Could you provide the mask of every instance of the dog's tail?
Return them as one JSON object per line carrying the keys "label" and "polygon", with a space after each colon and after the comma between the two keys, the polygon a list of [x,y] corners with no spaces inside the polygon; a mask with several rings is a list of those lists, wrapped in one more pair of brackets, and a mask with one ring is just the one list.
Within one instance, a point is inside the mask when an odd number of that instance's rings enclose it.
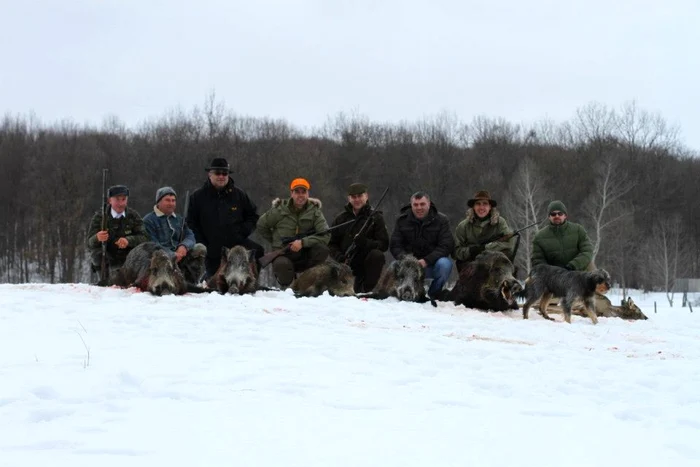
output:
{"label": "dog's tail", "polygon": [[523,285],[522,289],[514,294],[515,297],[517,301],[524,301],[527,297],[527,290],[529,286],[531,278],[528,276]]}

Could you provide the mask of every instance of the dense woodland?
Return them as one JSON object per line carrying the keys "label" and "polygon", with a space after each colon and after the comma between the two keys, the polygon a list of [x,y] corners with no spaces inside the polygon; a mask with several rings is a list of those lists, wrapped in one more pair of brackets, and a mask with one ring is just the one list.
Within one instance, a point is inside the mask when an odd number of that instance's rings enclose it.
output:
{"label": "dense woodland", "polygon": [[[108,185],[122,183],[131,187],[130,206],[143,215],[152,209],[156,188],[171,184],[180,194],[179,210],[184,209],[184,194],[201,186],[207,178],[204,169],[213,157],[226,157],[231,164],[235,183],[250,194],[262,215],[274,198],[289,196],[288,181],[301,175],[312,183],[311,195],[321,199],[329,223],[344,205],[346,187],[357,180],[368,184],[375,202],[386,186],[390,189],[381,207],[390,227],[413,191],[426,190],[439,210],[448,215],[454,228],[464,217],[467,201],[476,190],[487,189],[513,229],[545,219],[547,202],[560,198],[568,207],[570,220],[584,224],[595,244],[596,264],[609,270],[620,286],[671,291],[677,278],[700,277],[700,157],[682,145],[677,128],[632,102],[616,109],[593,103],[579,109],[567,122],[541,121],[528,125],[480,116],[466,123],[446,114],[416,122],[382,123],[342,114],[330,119],[320,128],[302,130],[282,120],[239,116],[210,95],[203,106],[187,111],[176,111],[132,129],[113,116],[98,128],[67,121],[47,125],[30,116],[6,116],[0,124],[0,241],[0,282],[76,282],[89,280],[84,236],[90,218],[102,203],[102,171],[108,168]],[[526,274],[532,228],[524,232],[516,261],[522,277]]]}

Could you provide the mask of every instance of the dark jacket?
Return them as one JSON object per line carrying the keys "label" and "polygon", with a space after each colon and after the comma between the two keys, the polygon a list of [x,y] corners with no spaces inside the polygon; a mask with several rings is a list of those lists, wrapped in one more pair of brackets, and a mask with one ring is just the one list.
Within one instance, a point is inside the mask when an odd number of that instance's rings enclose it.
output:
{"label": "dark jacket", "polygon": [[538,231],[533,240],[531,263],[533,267],[539,264],[548,264],[561,267],[571,266],[575,270],[584,271],[592,260],[593,247],[585,230],[582,225],[567,221],[560,225],[551,224]]}
{"label": "dark jacket", "polygon": [[153,211],[145,215],[143,219],[145,229],[151,240],[170,251],[175,251],[180,245],[184,246],[189,251],[193,249],[195,244],[195,239],[194,234],[185,222],[183,227],[183,218],[174,213],[169,216],[166,215],[154,206]]}
{"label": "dark jacket", "polygon": [[[125,211],[125,216],[118,219],[113,218],[111,214],[111,208],[109,204],[104,207],[105,219],[105,228],[109,233],[109,238],[106,243],[106,247],[108,254],[116,259],[116,263],[123,263],[129,251],[139,244],[148,241],[148,236],[144,228],[143,221],[140,215],[132,209],[127,207]],[[102,211],[97,211],[93,216],[88,230],[86,239],[87,245],[90,250],[101,250],[101,244],[97,239],[96,235],[102,228]],[[130,243],[126,249],[119,249],[115,244],[116,240],[123,237]]]}
{"label": "dark jacket", "polygon": [[331,227],[332,227],[351,221],[356,221],[353,223],[336,229],[331,232],[331,237],[329,242],[330,256],[338,260],[345,259],[341,258],[350,246],[354,238],[359,232],[369,217],[371,213],[372,220],[368,225],[363,235],[367,240],[366,245],[363,249],[357,248],[357,256],[364,257],[371,249],[377,249],[383,252],[388,251],[389,239],[389,234],[381,211],[376,211],[372,214],[372,207],[368,202],[360,211],[356,217],[352,206],[349,202],[340,214],[336,216]]}
{"label": "dark jacket", "polygon": [[449,257],[454,248],[454,240],[451,230],[449,220],[446,216],[438,211],[435,205],[431,202],[428,214],[423,220],[416,219],[409,204],[403,207],[400,215],[396,221],[395,227],[391,237],[390,247],[391,253],[398,260],[408,254],[412,254],[418,259],[424,259],[428,265],[433,265],[440,257]]}
{"label": "dark jacket", "polygon": [[204,244],[207,248],[207,257],[220,257],[222,247],[233,247],[247,238],[254,230],[259,217],[256,206],[244,191],[235,186],[233,179],[229,178],[228,184],[221,190],[216,190],[209,180],[190,196],[187,223],[194,233],[196,242]]}

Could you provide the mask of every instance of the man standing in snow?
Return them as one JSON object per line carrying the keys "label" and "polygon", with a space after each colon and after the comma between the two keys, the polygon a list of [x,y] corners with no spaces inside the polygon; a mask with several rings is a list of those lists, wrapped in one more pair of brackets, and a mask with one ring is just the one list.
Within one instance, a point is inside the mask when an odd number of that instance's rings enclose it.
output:
{"label": "man standing in snow", "polygon": [[262,246],[248,238],[254,230],[259,217],[256,206],[243,190],[234,185],[234,181],[230,175],[230,167],[225,158],[214,158],[205,170],[208,174],[208,180],[190,196],[189,207],[186,222],[193,232],[197,243],[203,244],[207,249],[205,278],[211,277],[217,270],[220,264],[223,247],[231,248],[239,244],[249,250],[254,250],[256,260],[263,256],[264,250]]}

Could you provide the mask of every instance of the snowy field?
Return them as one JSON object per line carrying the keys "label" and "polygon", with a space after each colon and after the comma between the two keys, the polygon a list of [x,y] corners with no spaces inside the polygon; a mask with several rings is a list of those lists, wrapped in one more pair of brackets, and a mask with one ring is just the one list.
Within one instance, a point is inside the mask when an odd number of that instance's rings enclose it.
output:
{"label": "snowy field", "polygon": [[[260,466],[557,466],[700,466],[700,310],[669,306],[662,295],[631,295],[650,319],[636,322],[602,318],[596,327],[587,319],[574,316],[572,324],[547,322],[534,312],[527,322],[518,314],[485,313],[443,303],[436,309],[429,305],[328,297],[296,299],[288,292],[260,292],[255,296],[198,295],[159,298],[133,290],[104,289],[86,285],[0,285],[0,467],[52,466],[89,467]],[[610,298],[617,305],[621,297],[611,293]]]}

